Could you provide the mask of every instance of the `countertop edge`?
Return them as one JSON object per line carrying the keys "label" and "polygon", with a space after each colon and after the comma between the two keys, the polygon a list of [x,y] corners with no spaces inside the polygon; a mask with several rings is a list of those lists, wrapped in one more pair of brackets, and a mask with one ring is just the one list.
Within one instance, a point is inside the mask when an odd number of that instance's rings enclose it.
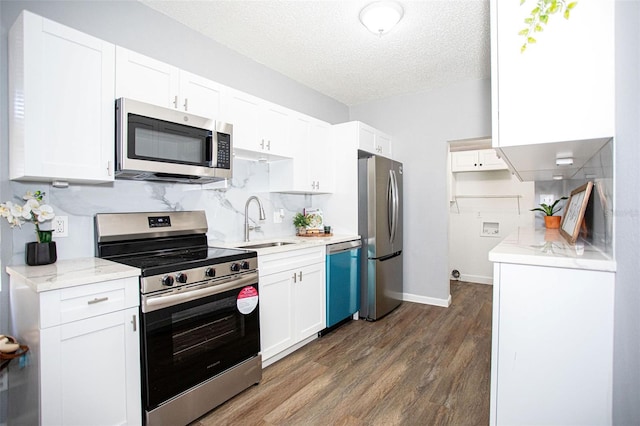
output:
{"label": "countertop edge", "polygon": [[548,230],[529,228],[519,228],[504,239],[489,252],[488,260],[495,263],[521,264],[526,265],[609,272],[616,272],[617,265],[616,261],[597,247],[581,241],[576,245],[568,244],[563,238]]}
{"label": "countertop edge", "polygon": [[48,291],[126,278],[139,277],[141,273],[140,269],[103,259],[92,257],[60,260],[53,264],[37,266],[19,265],[10,265],[5,268],[6,272],[12,277],[19,279],[36,292]]}

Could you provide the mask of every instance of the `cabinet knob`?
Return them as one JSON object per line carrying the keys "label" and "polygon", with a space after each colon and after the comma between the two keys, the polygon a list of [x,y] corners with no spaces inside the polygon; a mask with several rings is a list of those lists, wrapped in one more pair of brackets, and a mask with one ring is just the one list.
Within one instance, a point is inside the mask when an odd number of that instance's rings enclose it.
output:
{"label": "cabinet knob", "polygon": [[188,111],[188,98],[185,98],[184,104],[184,108],[185,112]]}
{"label": "cabinet knob", "polygon": [[176,96],[178,95],[174,96],[174,102],[173,100],[174,108],[176,108],[177,110],[178,106],[178,96]]}

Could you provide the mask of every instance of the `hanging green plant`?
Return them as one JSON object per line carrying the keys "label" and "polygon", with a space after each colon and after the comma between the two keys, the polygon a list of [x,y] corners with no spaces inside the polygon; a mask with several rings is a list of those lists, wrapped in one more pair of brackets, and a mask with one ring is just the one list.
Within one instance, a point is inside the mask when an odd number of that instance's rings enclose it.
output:
{"label": "hanging green plant", "polygon": [[[543,31],[546,25],[548,25],[549,16],[557,13],[562,12],[565,19],[569,19],[571,12],[577,4],[577,1],[569,2],[565,0],[536,0],[536,7],[533,9],[528,17],[523,20],[527,27],[521,30],[518,34],[524,37],[525,41],[521,48],[521,54],[525,51],[528,45],[536,43],[537,41],[534,35],[539,32]],[[520,0],[521,7],[527,0]]]}

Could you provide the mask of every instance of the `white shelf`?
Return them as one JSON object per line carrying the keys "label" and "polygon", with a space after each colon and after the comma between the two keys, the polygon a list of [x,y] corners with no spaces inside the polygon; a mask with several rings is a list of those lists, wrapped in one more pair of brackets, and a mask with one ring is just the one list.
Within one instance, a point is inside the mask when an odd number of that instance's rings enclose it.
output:
{"label": "white shelf", "polygon": [[460,199],[516,199],[518,207],[518,215],[520,215],[520,198],[524,197],[521,195],[455,195],[453,202],[455,203],[457,210],[458,215],[460,212],[457,200]]}

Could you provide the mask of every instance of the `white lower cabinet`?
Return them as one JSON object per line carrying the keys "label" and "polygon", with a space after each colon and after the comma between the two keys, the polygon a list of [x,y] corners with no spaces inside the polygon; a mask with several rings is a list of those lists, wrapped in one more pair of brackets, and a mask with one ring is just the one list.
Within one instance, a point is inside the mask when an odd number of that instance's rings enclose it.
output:
{"label": "white lower cabinet", "polygon": [[137,277],[120,279],[38,293],[11,276],[11,303],[15,318],[14,329],[20,340],[29,346],[28,363],[19,367],[15,359],[10,372],[9,419],[17,424],[65,425],[136,425],[141,423],[140,351],[139,346],[139,290]]}
{"label": "white lower cabinet", "polygon": [[613,310],[615,273],[611,272],[500,263],[495,263],[494,268],[493,322],[491,381],[491,425],[539,424],[572,425],[583,424],[606,425],[612,423]]}
{"label": "white lower cabinet", "polygon": [[269,255],[259,255],[260,287],[260,315],[261,349],[264,365],[266,366],[287,355],[317,336],[317,332],[325,328],[326,321],[325,312],[325,246],[295,250]]}

